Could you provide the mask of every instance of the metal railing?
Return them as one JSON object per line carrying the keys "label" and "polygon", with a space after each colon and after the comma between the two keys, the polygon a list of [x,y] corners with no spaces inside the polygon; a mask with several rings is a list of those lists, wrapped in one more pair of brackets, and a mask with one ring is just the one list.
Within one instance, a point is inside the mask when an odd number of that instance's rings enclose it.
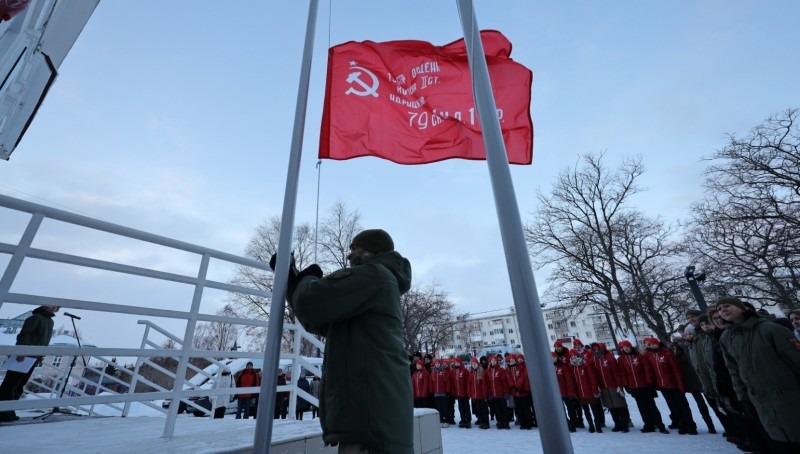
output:
{"label": "metal railing", "polygon": [[[219,290],[228,293],[268,299],[272,296],[267,291],[208,278],[209,263],[213,260],[227,266],[248,267],[263,271],[270,270],[266,263],[130,228],[38,204],[0,195],[0,220],[4,217],[2,208],[31,216],[16,244],[0,242],[0,256],[11,255],[0,280],[0,309],[5,302],[32,306],[53,305],[74,309],[186,321],[186,328],[181,338],[147,320],[138,320],[146,328],[140,348],[118,348],[55,346],[0,346],[0,355],[48,356],[89,356],[88,368],[101,377],[96,384],[83,376],[67,377],[65,370],[56,386],[46,387],[49,393],[45,398],[0,402],[0,410],[39,409],[54,407],[70,407],[92,414],[96,405],[104,404],[120,410],[120,416],[127,416],[132,402],[144,402],[151,407],[166,411],[166,418],[163,437],[172,437],[179,405],[171,405],[165,410],[152,402],[163,398],[178,402],[187,398],[228,394],[230,390],[196,389],[186,385],[187,370],[209,375],[189,362],[189,358],[207,358],[213,364],[222,364],[216,358],[262,358],[262,352],[196,350],[192,345],[197,322],[215,322],[267,328],[267,321],[201,313],[200,308],[205,289]],[[23,264],[27,262],[64,264],[84,270],[92,269],[186,285],[193,289],[189,310],[181,310],[147,307],[108,301],[97,301],[12,292],[12,288]],[[45,220],[59,222],[148,244],[198,255],[196,275],[176,273],[35,247],[34,242]],[[281,359],[292,360],[292,376],[297,378],[301,366],[316,375],[322,374],[319,369],[300,356],[300,345],[304,340],[324,352],[324,343],[304,331],[299,325],[284,324],[283,329],[289,331],[293,339],[292,352],[281,354]],[[136,365],[133,371],[118,367],[121,373],[130,375],[129,381],[104,376],[105,366],[114,362],[109,357],[136,357]],[[138,374],[143,364],[147,364],[174,379],[172,389],[157,385]],[[297,396],[317,405],[316,398],[297,388],[295,380],[292,384],[276,387],[277,392],[290,391],[290,418],[294,415]],[[153,342],[148,335],[155,331],[173,341],[178,349],[166,349]],[[157,357],[170,357],[178,360],[177,370],[173,372],[157,365],[151,359]],[[123,394],[103,385],[105,378],[128,388]],[[138,383],[144,383],[156,391],[135,392]],[[97,395],[90,395],[85,392],[89,385],[99,385]],[[246,392],[259,393],[258,387],[236,389]],[[68,389],[70,396],[60,397],[62,386]],[[269,372],[273,365],[264,365]]]}

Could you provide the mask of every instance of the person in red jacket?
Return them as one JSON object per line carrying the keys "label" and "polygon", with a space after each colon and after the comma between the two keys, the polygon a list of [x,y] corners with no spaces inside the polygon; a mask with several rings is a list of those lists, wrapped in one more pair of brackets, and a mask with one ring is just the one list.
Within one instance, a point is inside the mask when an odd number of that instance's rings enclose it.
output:
{"label": "person in red jacket", "polygon": [[660,390],[670,410],[673,423],[669,428],[677,428],[679,434],[686,434],[697,435],[697,431],[688,402],[684,394],[686,390],[680,367],[669,349],[658,338],[648,337],[643,340],[647,349],[646,356],[652,368],[655,387]]}
{"label": "person in red jacket", "polygon": [[454,358],[446,358],[442,360],[443,364],[443,368],[447,371],[450,377],[450,388],[448,396],[447,405],[447,423],[451,425],[455,425],[455,413],[456,399],[453,393],[455,391],[453,390],[454,384],[453,370]]}
{"label": "person in red jacket", "polygon": [[414,400],[414,408],[428,408],[428,400],[430,396],[430,377],[428,371],[424,366],[424,362],[421,359],[416,361],[414,373],[412,375],[412,384]]}
{"label": "person in red jacket", "polygon": [[621,340],[618,345],[621,352],[618,362],[622,384],[635,400],[643,421],[642,433],[651,433],[658,429],[661,433],[670,434],[663,424],[661,414],[656,405],[655,400],[657,393],[653,385],[653,375],[649,361],[635,349],[629,340]]}
{"label": "person in red jacket", "polygon": [[[253,362],[248,362],[245,368],[235,381],[235,386],[243,388],[260,386],[260,378],[253,368]],[[254,394],[250,393],[239,393],[237,401],[237,410],[235,419],[242,419],[242,413],[244,413],[244,419],[248,419],[251,412],[251,406],[253,402]]]}
{"label": "person in red jacket", "polygon": [[518,419],[521,430],[531,430],[533,427],[532,402],[530,385],[527,370],[524,364],[520,364],[518,355],[512,354],[507,358],[508,364],[506,371],[508,383],[510,384],[510,391],[514,401]]}
{"label": "person in red jacket", "polygon": [[555,372],[562,401],[566,407],[568,428],[570,432],[575,432],[578,422],[577,409],[581,406],[576,397],[576,392],[575,379],[568,361],[567,357],[563,356],[559,356],[556,352],[551,352],[553,359]]}
{"label": "person in red jacket", "polygon": [[471,412],[469,403],[469,399],[467,387],[467,380],[469,374],[460,358],[453,358],[451,370],[451,394],[457,401],[460,420],[459,427],[464,428],[471,428]]}
{"label": "person in red jacket", "polygon": [[508,409],[505,396],[508,394],[510,389],[505,371],[500,365],[499,360],[496,356],[489,357],[489,368],[486,374],[488,381],[488,387],[487,391],[488,397],[495,404],[496,426],[499,429],[510,429],[508,414]]}
{"label": "person in red jacket", "polygon": [[577,396],[585,413],[590,433],[602,433],[602,421],[600,415],[604,412],[599,399],[600,395],[600,391],[595,372],[593,367],[586,363],[583,355],[574,349],[571,350],[569,359],[575,381]]}
{"label": "person in red jacket", "polygon": [[614,426],[611,432],[618,432],[629,433],[630,415],[625,397],[620,370],[616,359],[612,353],[608,351],[604,343],[592,343],[591,348],[594,358],[593,365],[597,374],[598,381],[601,391],[601,400],[604,406],[608,408],[614,422]]}
{"label": "person in red jacket", "polygon": [[440,416],[440,423],[442,428],[449,428],[448,417],[448,411],[447,407],[450,390],[450,372],[444,369],[441,359],[435,358],[432,363],[432,367],[430,373],[430,388],[435,400],[437,409]]}
{"label": "person in red jacket", "polygon": [[467,379],[467,392],[472,404],[472,409],[477,418],[477,424],[480,429],[489,429],[489,414],[488,410],[487,397],[488,380],[484,369],[480,364],[479,358],[473,357],[470,361],[470,367]]}

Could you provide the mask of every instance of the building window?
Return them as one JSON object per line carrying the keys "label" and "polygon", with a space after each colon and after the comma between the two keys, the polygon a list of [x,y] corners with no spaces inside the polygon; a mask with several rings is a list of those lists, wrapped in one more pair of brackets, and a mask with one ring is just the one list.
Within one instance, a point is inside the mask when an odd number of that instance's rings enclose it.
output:
{"label": "building window", "polygon": [[510,334],[512,334],[514,332],[513,329],[509,329],[506,331]]}
{"label": "building window", "polygon": [[59,356],[54,356],[52,362],[53,367],[60,367],[60,366],[62,362],[62,356],[58,355]]}
{"label": "building window", "polygon": [[551,335],[550,338],[551,340],[555,340],[556,338],[556,336],[555,335]]}
{"label": "building window", "polygon": [[584,334],[588,337],[592,337],[592,333],[588,331]]}
{"label": "building window", "polygon": [[576,327],[576,322],[574,321],[570,321],[570,326],[572,327]]}
{"label": "building window", "polygon": [[553,324],[549,324],[547,325],[548,329],[553,329]]}
{"label": "building window", "polygon": [[511,339],[510,342],[511,346],[512,346],[517,343],[515,341],[514,339]]}

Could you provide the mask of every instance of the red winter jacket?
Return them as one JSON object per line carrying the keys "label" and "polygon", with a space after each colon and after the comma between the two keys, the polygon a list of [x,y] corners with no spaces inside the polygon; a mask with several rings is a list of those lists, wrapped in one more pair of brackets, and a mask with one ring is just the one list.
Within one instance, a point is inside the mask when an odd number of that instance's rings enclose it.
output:
{"label": "red winter jacket", "polygon": [[467,397],[468,395],[467,384],[468,372],[465,367],[460,366],[451,369],[451,392],[454,397]]}
{"label": "red winter jacket", "polygon": [[482,371],[480,365],[478,370],[469,369],[467,380],[467,385],[468,395],[471,399],[484,400],[487,398],[488,379],[488,372]]}
{"label": "red winter jacket", "polygon": [[656,388],[663,389],[676,389],[685,393],[686,389],[680,367],[669,349],[662,345],[658,349],[654,350],[648,349],[645,355],[648,359],[653,372],[654,382]]}
{"label": "red winter jacket", "polygon": [[577,397],[585,399],[593,398],[599,395],[599,387],[595,372],[594,367],[585,363],[579,366],[573,365],[569,365],[571,366],[575,382]]}
{"label": "red winter jacket", "polygon": [[[260,378],[257,373],[253,370],[244,369],[240,375],[236,380],[236,387],[240,387],[243,388],[247,387],[260,386]],[[248,393],[240,393],[237,395],[241,398],[249,398],[254,394]]]}
{"label": "red winter jacket", "polygon": [[600,358],[595,358],[593,365],[597,374],[598,382],[601,389],[614,389],[623,386],[621,375],[617,360],[611,352],[605,351]]}
{"label": "red winter jacket", "polygon": [[431,385],[430,388],[432,394],[448,394],[451,392],[450,375],[449,370],[432,368],[430,372],[430,381]]}
{"label": "red winter jacket", "polygon": [[507,375],[504,369],[503,369],[498,365],[494,367],[491,367],[485,371],[485,375],[488,379],[488,388],[487,390],[488,398],[504,398],[506,394],[509,394],[509,387]]}
{"label": "red winter jacket", "polygon": [[577,394],[576,390],[575,377],[571,369],[571,366],[563,363],[555,364],[555,372],[559,386],[560,393],[562,398],[574,398]]}
{"label": "red winter jacket", "polygon": [[412,375],[413,395],[415,399],[420,398],[426,398],[430,396],[430,377],[428,372],[424,367],[420,370],[415,370]]}
{"label": "red winter jacket", "polygon": [[618,360],[623,385],[630,389],[634,389],[645,388],[650,386],[654,386],[651,366],[649,361],[645,355],[641,355],[636,352],[629,354],[623,353]]}
{"label": "red winter jacket", "polygon": [[517,397],[526,397],[531,395],[530,383],[526,367],[524,365],[517,364],[510,366],[506,369],[507,379],[511,389],[512,396]]}

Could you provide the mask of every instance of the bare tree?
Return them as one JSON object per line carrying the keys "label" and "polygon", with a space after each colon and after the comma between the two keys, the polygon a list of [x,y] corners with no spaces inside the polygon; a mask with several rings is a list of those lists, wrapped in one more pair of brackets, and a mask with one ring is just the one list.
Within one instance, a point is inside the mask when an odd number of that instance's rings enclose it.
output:
{"label": "bare tree", "polygon": [[452,340],[453,334],[459,315],[455,313],[455,306],[448,298],[447,294],[438,288],[436,282],[424,287],[413,287],[401,297],[401,304],[404,320],[404,341],[407,352],[420,351],[424,349],[422,345],[427,345],[431,352],[436,350],[436,346],[447,344]]}
{"label": "bare tree", "polygon": [[[211,321],[213,322],[201,322],[197,324],[193,341],[194,348],[198,350],[223,351],[229,351],[237,341],[240,331],[238,326],[227,322]],[[230,304],[229,304],[216,312],[216,315],[231,317],[238,317],[238,315]]]}
{"label": "bare tree", "polygon": [[670,258],[679,252],[666,241],[672,231],[660,221],[649,219],[632,208],[631,197],[641,191],[636,183],[645,170],[640,157],[626,160],[613,172],[602,164],[603,154],[582,156],[579,165],[561,172],[549,195],[538,194],[539,207],[532,222],[525,227],[526,238],[535,266],[551,268],[545,299],[564,304],[577,313],[590,305],[597,305],[610,314],[617,328],[633,330],[635,318],[643,320],[660,337],[665,338],[670,330],[663,311],[668,308],[674,309],[675,299],[666,297],[665,291],[678,279],[670,269]]}
{"label": "bare tree", "polygon": [[[297,268],[302,269],[314,261],[316,246],[322,254],[317,257],[323,269],[330,267],[328,271],[344,267],[352,238],[360,228],[358,211],[350,211],[343,202],[338,202],[329,210],[329,214],[321,223],[321,231],[315,247],[314,227],[306,222],[295,227],[293,238],[293,250]],[[281,221],[279,217],[273,217],[258,227],[246,250],[247,256],[263,262],[268,262],[271,256],[277,252],[280,234]],[[271,300],[250,295],[237,294],[231,301],[232,306],[244,317],[268,320]],[[239,285],[254,287],[266,291],[271,291],[273,286],[273,273],[246,267],[239,267],[232,281]],[[266,337],[266,329],[262,327],[248,327],[245,333],[248,339],[247,348],[251,350],[262,350]],[[289,349],[293,342],[294,331],[284,330],[281,349]],[[316,347],[304,342],[301,346],[301,353],[313,357],[316,353]],[[295,319],[288,304],[284,313],[284,323],[293,323]]]}
{"label": "bare tree", "polygon": [[329,211],[329,215],[320,227],[320,235],[318,247],[322,250],[322,254],[319,260],[320,264],[328,265],[333,270],[344,268],[348,265],[347,258],[352,239],[359,231],[363,230],[360,224],[360,214],[357,210],[349,211],[346,205],[341,201],[337,201]]}
{"label": "bare tree", "polygon": [[741,139],[730,133],[728,144],[708,158],[713,163],[706,171],[704,199],[692,207],[692,216],[687,235],[687,244],[695,261],[703,267],[714,284],[730,293],[742,294],[764,305],[784,304],[790,308],[800,307],[800,129],[797,109],[790,109],[767,119]]}

